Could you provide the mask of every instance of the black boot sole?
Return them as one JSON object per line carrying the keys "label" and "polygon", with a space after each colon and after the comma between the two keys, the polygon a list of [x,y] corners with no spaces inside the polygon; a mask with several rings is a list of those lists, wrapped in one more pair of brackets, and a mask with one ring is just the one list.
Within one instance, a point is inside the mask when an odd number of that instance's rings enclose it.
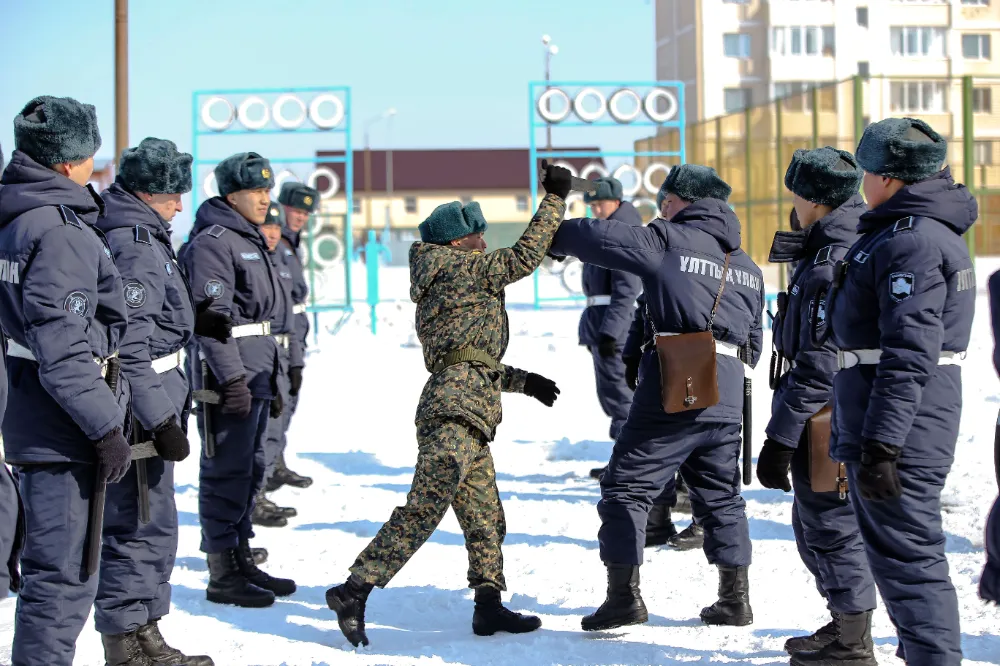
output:
{"label": "black boot sole", "polygon": [[791,655],[790,666],[817,666],[817,664],[829,664],[833,666],[878,666],[878,663],[874,657],[853,658],[845,659],[830,658],[824,662],[807,662],[798,660],[796,655]]}
{"label": "black boot sole", "polygon": [[338,625],[343,635],[354,647],[358,647],[359,645],[368,646],[370,642],[365,634],[357,641],[353,640],[349,634],[349,629],[345,628],[343,620],[341,618],[341,614],[346,610],[343,604],[334,592],[336,588],[332,588],[326,591],[326,600],[329,609],[336,613],[338,620]]}
{"label": "black boot sole", "polygon": [[246,608],[264,608],[272,606],[275,600],[274,596],[247,599],[239,601],[235,600],[225,593],[214,593],[206,589],[206,599],[211,602],[223,605],[228,605]]}
{"label": "black boot sole", "polygon": [[586,617],[581,623],[583,631],[603,631],[633,625],[648,623],[648,611],[644,610],[643,611],[634,613],[624,617],[620,617],[610,621],[597,624],[587,622]]}
{"label": "black boot sole", "polygon": [[753,622],[753,615],[751,613],[724,618],[713,619],[712,621],[707,620],[703,615],[699,617],[703,623],[708,626],[734,626],[738,627],[751,625]]}
{"label": "black boot sole", "polygon": [[521,634],[528,633],[538,630],[542,626],[541,619],[535,618],[537,622],[529,623],[531,625],[519,630],[498,628],[496,629],[484,629],[473,624],[473,631],[476,636],[486,637],[495,635],[497,633]]}

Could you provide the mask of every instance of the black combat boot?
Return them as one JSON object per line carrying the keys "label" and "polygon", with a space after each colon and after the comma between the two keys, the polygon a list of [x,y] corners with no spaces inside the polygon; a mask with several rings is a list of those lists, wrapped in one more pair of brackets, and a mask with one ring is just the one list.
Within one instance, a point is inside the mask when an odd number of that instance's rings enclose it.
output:
{"label": "black combat boot", "polygon": [[274,595],[280,597],[289,596],[295,592],[297,588],[294,580],[273,577],[259,569],[253,558],[248,540],[240,540],[238,550],[238,566],[243,576],[254,585],[260,588],[271,591]]}
{"label": "black combat boot", "polygon": [[594,613],[582,619],[582,630],[589,631],[605,630],[630,625],[648,622],[648,612],[640,595],[639,584],[639,565],[607,564],[608,588],[606,600]]}
{"label": "black combat boot", "polygon": [[286,465],[284,459],[284,455],[281,453],[275,462],[273,473],[266,486],[266,490],[269,492],[276,490],[283,485],[287,485],[298,488],[306,488],[312,485],[313,481],[312,478],[301,475],[289,469]]}
{"label": "black combat boot", "polygon": [[684,551],[703,548],[704,542],[704,531],[701,526],[692,521],[690,525],[679,533],[668,539],[667,545],[674,550]]}
{"label": "black combat boot", "polygon": [[210,657],[202,655],[194,656],[186,656],[179,650],[166,643],[159,630],[157,620],[153,620],[137,630],[136,636],[142,651],[158,665],[167,666],[214,666],[214,662]]}
{"label": "black combat boot", "polygon": [[276,504],[267,497],[262,490],[256,497],[256,506],[261,507],[266,511],[277,514],[286,518],[289,518],[297,516],[297,510],[292,507],[283,507]]}
{"label": "black combat boot", "polygon": [[144,653],[138,642],[135,631],[125,633],[114,635],[102,635],[102,640],[105,656],[106,666],[160,666]]}
{"label": "black combat boot", "polygon": [[236,605],[241,607],[256,608],[272,606],[275,599],[274,593],[253,584],[242,574],[238,561],[237,549],[228,549],[221,553],[209,553],[207,557],[210,576],[205,598],[215,603]]}
{"label": "black combat boot", "polygon": [[676,500],[673,508],[675,512],[690,514],[692,513],[691,503],[688,488],[679,473],[676,478]]}
{"label": "black combat boot", "polygon": [[604,473],[607,469],[607,466],[600,468],[595,468],[591,469],[590,473],[590,477],[599,480]]}
{"label": "black combat boot", "polygon": [[475,589],[475,607],[472,624],[474,634],[478,636],[491,636],[498,632],[506,632],[515,634],[526,633],[536,630],[542,625],[539,617],[520,614],[504,607],[501,601],[500,591],[490,586],[480,586]]}
{"label": "black combat boot", "polygon": [[260,547],[252,547],[251,551],[254,561],[258,566],[266,562],[267,562],[269,554],[266,548]]}
{"label": "black combat boot", "polygon": [[863,613],[834,615],[834,623],[837,631],[836,639],[816,651],[799,652],[792,654],[790,664],[794,666],[877,666],[871,634],[872,610]]}
{"label": "black combat boot", "polygon": [[719,580],[718,601],[711,606],[703,609],[700,614],[703,623],[711,625],[745,626],[753,623],[753,617],[749,599],[748,567],[732,567],[718,566],[719,574]]}
{"label": "black combat boot", "polygon": [[265,527],[282,527],[286,526],[288,522],[286,517],[276,512],[268,510],[265,505],[255,499],[254,506],[251,516],[251,521],[253,525]]}
{"label": "black combat boot", "polygon": [[671,519],[670,507],[663,505],[653,505],[647,519],[645,547],[661,546],[667,543],[669,539],[677,534],[676,529]]}
{"label": "black combat boot", "polygon": [[794,637],[787,640],[784,646],[785,651],[790,654],[801,652],[817,650],[836,640],[837,632],[836,625],[839,613],[835,612],[831,612],[833,620],[819,629],[811,635],[807,636]]}
{"label": "black combat boot", "polygon": [[365,632],[365,609],[367,599],[374,586],[370,583],[366,583],[353,573],[345,583],[328,589],[326,593],[326,600],[329,608],[337,614],[339,627],[344,635],[354,647],[362,645],[366,646],[370,643]]}

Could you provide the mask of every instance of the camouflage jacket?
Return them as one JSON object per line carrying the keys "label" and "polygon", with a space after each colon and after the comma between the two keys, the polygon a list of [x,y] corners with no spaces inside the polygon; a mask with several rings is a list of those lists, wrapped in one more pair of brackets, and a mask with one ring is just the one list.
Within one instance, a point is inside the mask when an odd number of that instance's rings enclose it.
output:
{"label": "camouflage jacket", "polygon": [[[416,329],[423,348],[425,366],[430,373],[437,361],[450,352],[473,347],[500,362],[507,348],[509,332],[504,296],[506,286],[531,274],[545,257],[565,212],[565,203],[558,196],[546,195],[520,239],[511,247],[485,253],[426,243],[414,243],[409,254],[411,284],[410,297],[416,304]],[[432,374],[422,391],[416,414],[417,423],[440,417],[460,417],[481,430],[491,441],[501,420],[501,391],[522,393],[527,372],[501,364],[496,371],[478,362],[462,362]]]}

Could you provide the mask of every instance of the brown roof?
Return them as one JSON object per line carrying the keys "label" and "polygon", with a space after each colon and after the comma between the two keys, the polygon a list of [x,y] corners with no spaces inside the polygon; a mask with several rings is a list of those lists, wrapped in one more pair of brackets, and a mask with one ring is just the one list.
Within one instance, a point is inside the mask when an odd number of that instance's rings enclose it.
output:
{"label": "brown roof", "polygon": [[[441,150],[392,150],[392,185],[395,191],[420,191],[469,190],[476,191],[529,189],[529,149],[445,149]],[[371,190],[375,192],[386,192],[386,150],[371,150],[370,154]],[[365,192],[365,150],[359,150],[354,153],[354,192]],[[343,182],[345,163],[323,163],[323,157],[343,155],[343,151],[317,151],[317,163],[332,169]],[[571,158],[565,160],[579,170],[591,162],[605,163],[602,158]],[[600,152],[596,147],[552,148],[560,152]]]}

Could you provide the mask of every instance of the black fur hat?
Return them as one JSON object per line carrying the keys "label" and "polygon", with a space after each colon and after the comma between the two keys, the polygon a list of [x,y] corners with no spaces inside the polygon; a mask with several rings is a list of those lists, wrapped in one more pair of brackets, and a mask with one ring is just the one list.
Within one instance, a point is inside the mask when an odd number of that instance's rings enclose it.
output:
{"label": "black fur hat", "polygon": [[659,208],[668,194],[674,194],[684,200],[690,202],[711,198],[726,201],[733,190],[718,174],[713,168],[694,164],[684,164],[672,167],[659,191],[657,198],[657,204]]}
{"label": "black fur hat", "polygon": [[49,96],[40,96],[31,100],[14,119],[15,148],[23,152],[36,162],[49,167],[56,164],[78,162],[93,157],[101,146],[101,139],[94,105],[81,103],[71,98],[60,98]]}
{"label": "black fur hat", "polygon": [[282,205],[272,200],[262,226],[265,225],[277,225],[281,227],[285,227],[285,214]]}
{"label": "black fur hat", "polygon": [[274,178],[269,161],[255,152],[246,152],[233,155],[225,159],[216,166],[214,172],[220,196],[224,197],[231,193],[243,190],[262,189],[270,189],[274,187]]}
{"label": "black fur hat", "polygon": [[812,150],[797,149],[794,153],[784,178],[786,188],[802,198],[813,203],[837,208],[852,197],[858,194],[863,174],[854,157],[848,152],[829,147],[825,147]]}
{"label": "black fur hat", "polygon": [[594,201],[607,200],[622,200],[623,196],[623,186],[619,180],[610,176],[608,177],[601,177],[593,180],[597,187],[595,193],[584,193],[584,203],[590,203]]}
{"label": "black fur hat", "polygon": [[183,194],[192,190],[192,155],[180,152],[172,141],[146,137],[137,147],[125,149],[122,153],[119,170],[119,177],[124,185],[132,192],[142,192],[150,194]]}
{"label": "black fur hat", "polygon": [[311,213],[315,211],[319,203],[319,195],[317,190],[302,183],[289,181],[282,184],[278,199],[279,203]]}
{"label": "black fur hat", "polygon": [[947,156],[947,141],[923,120],[911,118],[888,118],[872,124],[866,128],[856,151],[857,161],[866,172],[896,179],[909,183],[916,182],[929,178],[940,171]]}

